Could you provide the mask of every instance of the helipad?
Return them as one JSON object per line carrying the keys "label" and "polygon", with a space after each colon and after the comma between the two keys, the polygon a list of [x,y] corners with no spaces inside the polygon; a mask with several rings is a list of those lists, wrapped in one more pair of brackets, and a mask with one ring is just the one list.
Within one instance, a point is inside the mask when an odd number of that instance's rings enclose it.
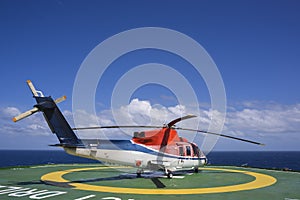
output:
{"label": "helipad", "polygon": [[202,168],[200,173],[196,174],[185,174],[183,179],[170,179],[155,177],[157,181],[164,185],[164,188],[159,188],[152,179],[150,174],[142,178],[135,178],[134,174],[134,169],[121,167],[109,167],[101,165],[45,165],[41,166],[0,169],[0,199],[72,199],[76,200],[93,199],[163,199],[199,199],[200,197],[204,199],[273,199],[300,199],[300,193],[299,189],[300,181],[300,173],[294,172],[288,172],[250,168],[228,167],[215,167],[211,166]]}

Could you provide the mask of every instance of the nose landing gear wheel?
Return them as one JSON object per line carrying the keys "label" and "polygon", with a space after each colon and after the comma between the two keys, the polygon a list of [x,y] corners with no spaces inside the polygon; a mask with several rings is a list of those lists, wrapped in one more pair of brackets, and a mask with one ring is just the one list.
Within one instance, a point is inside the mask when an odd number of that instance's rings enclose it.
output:
{"label": "nose landing gear wheel", "polygon": [[142,176],[141,177],[141,172],[137,172],[136,175],[137,178],[141,178]]}
{"label": "nose landing gear wheel", "polygon": [[137,176],[135,177],[140,178],[142,177],[142,173],[143,173],[145,172],[141,169],[138,169],[136,173]]}

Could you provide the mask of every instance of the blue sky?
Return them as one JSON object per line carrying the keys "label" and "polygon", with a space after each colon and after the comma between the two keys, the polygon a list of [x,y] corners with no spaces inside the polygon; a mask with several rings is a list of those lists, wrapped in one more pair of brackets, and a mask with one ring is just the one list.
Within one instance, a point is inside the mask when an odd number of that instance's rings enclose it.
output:
{"label": "blue sky", "polygon": [[[226,90],[228,109],[228,118],[224,132],[235,133],[244,132],[241,136],[268,143],[264,150],[299,150],[300,108],[299,78],[300,70],[300,21],[300,1],[175,1],[29,1],[0,0],[0,51],[1,97],[0,106],[1,112],[0,149],[49,149],[48,144],[56,143],[56,138],[45,128],[40,114],[17,125],[10,122],[11,115],[31,108],[34,102],[25,83],[27,79],[31,79],[46,94],[56,97],[67,94],[68,100],[59,106],[64,112],[72,111],[72,91],[77,71],[88,53],[101,42],[110,37],[125,30],[142,27],[160,27],[172,29],[184,33],[202,45],[214,60],[222,76]],[[107,72],[104,86],[97,93],[97,109],[99,113],[109,110],[111,91],[116,80],[131,67],[144,63],[153,62],[168,64],[190,77],[202,104],[210,103],[209,94],[201,77],[194,76],[194,70],[181,67],[188,64],[173,55],[161,51],[150,50],[133,52],[117,60]],[[145,86],[134,93],[133,98],[139,98],[141,103],[147,100],[152,105],[159,104],[164,107],[175,107],[177,103],[168,89],[152,86]],[[216,150],[256,150],[257,148],[246,144],[229,142],[225,140],[219,140]],[[24,130],[24,126],[32,128]],[[43,130],[43,135],[37,132]]]}

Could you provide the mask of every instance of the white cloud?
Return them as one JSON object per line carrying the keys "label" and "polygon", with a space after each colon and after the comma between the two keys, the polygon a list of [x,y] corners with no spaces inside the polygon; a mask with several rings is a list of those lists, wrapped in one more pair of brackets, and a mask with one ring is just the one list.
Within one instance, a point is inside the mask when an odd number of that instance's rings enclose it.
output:
{"label": "white cloud", "polygon": [[18,108],[12,107],[6,107],[8,108],[4,108],[2,111],[3,115],[7,116],[8,117],[13,117],[19,115],[21,113]]}
{"label": "white cloud", "polygon": [[137,99],[133,99],[130,103],[129,105],[123,106],[118,111],[122,116],[123,119],[127,117],[130,121],[131,123],[138,124],[144,123],[148,124],[151,120],[150,116],[152,108],[152,107],[149,101],[140,101]]}
{"label": "white cloud", "polygon": [[[118,125],[149,125],[162,126],[172,120],[185,115],[195,112],[195,109],[186,109],[186,107],[181,105],[177,105],[173,107],[166,107],[157,104],[153,105],[148,101],[145,101],[137,99],[133,99],[130,103],[114,110],[106,110],[102,111],[95,116],[84,111],[76,111],[76,126],[79,127],[97,126]],[[83,137],[96,137],[94,136],[102,137],[106,134],[109,138],[118,138],[131,137],[135,131],[139,131],[140,129],[133,128],[131,129],[105,129],[90,131],[80,131],[78,134]],[[192,128],[197,128],[197,125],[194,120],[187,120],[179,124]],[[203,122],[209,122],[206,118]],[[189,134],[190,138],[194,135]]]}
{"label": "white cloud", "polygon": [[[80,123],[75,125],[82,127],[92,126],[123,125],[162,125],[176,118],[189,114],[198,114],[198,118],[183,121],[177,124],[177,126],[203,130],[207,130],[213,115],[215,118],[214,123],[220,123],[221,115],[216,111],[211,110],[208,108],[201,108],[200,113],[196,113],[195,107],[187,105],[178,105],[171,107],[166,107],[157,104],[153,105],[148,101],[144,101],[137,99],[133,99],[130,103],[113,111],[109,110],[104,110],[100,112],[96,116],[80,110],[73,113],[69,111],[62,112],[73,127],[73,114],[80,118]],[[235,106],[231,106],[227,113],[226,121],[222,133],[240,136],[246,134],[267,134],[272,135],[277,134],[297,132],[300,130],[300,104],[288,105],[283,105],[274,103],[266,105],[265,102],[261,103],[257,102],[247,102],[244,104],[239,104],[239,110]],[[19,109],[15,107],[8,107],[0,109],[1,118],[0,119],[0,134],[17,134],[40,135],[50,135],[51,133],[41,114],[35,114],[17,123],[10,122],[12,117],[20,113]],[[113,129],[106,130],[84,131],[78,133],[85,138],[92,137],[100,137],[104,135],[115,138],[130,137],[136,129]],[[190,132],[187,137],[195,137]]]}
{"label": "white cloud", "polygon": [[18,135],[22,134],[23,135],[42,135],[46,136],[50,135],[50,132],[48,127],[42,115],[40,114],[35,114],[33,115],[29,118],[24,119],[16,123],[14,123],[11,119],[21,113],[18,108],[14,107],[7,107],[5,108],[0,109],[0,134]]}
{"label": "white cloud", "polygon": [[186,113],[186,107],[182,105],[177,105],[174,107],[168,107],[168,110],[171,111],[172,114],[179,116],[181,116]]}
{"label": "white cloud", "polygon": [[[296,132],[300,130],[300,104],[291,105],[287,105],[273,104],[274,105],[262,106],[266,108],[246,108],[239,111],[235,110],[227,113],[227,120],[226,124],[230,130],[237,130],[245,132],[260,133],[283,133]],[[256,107],[261,107],[260,105]]]}

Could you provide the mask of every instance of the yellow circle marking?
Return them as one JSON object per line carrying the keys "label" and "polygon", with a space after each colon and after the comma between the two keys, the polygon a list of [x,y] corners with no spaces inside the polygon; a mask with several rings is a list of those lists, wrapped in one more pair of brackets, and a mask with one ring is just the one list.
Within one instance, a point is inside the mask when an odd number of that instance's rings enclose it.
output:
{"label": "yellow circle marking", "polygon": [[80,183],[73,183],[70,181],[63,178],[62,176],[73,172],[86,171],[91,170],[106,169],[111,167],[94,167],[92,168],[80,168],[61,171],[53,172],[43,175],[41,178],[42,181],[49,181],[54,182],[67,183],[72,186],[79,190],[93,191],[113,193],[136,194],[165,194],[163,195],[171,194],[175,195],[176,194],[202,194],[217,193],[232,192],[246,190],[251,190],[266,187],[276,183],[277,180],[271,176],[259,173],[247,171],[230,169],[216,168],[200,168],[206,170],[220,171],[240,173],[255,177],[255,180],[250,182],[236,185],[223,186],[206,188],[200,188],[178,189],[152,189],[130,188],[103,186],[92,185]]}

